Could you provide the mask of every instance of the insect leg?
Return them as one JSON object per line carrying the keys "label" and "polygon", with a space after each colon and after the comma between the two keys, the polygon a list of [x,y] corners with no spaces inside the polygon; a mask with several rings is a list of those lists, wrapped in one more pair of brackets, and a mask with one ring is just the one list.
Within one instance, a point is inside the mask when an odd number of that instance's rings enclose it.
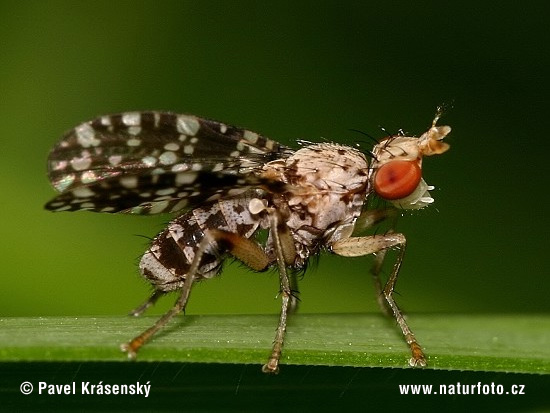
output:
{"label": "insect leg", "polygon": [[[295,262],[296,256],[296,251],[292,235],[284,219],[278,214],[276,224],[276,233],[279,239],[274,243],[282,252],[282,258],[286,265],[291,265]],[[298,293],[299,295],[297,274],[294,271],[289,274],[287,272],[287,276],[289,283],[289,289],[291,293],[290,298],[290,302],[288,312],[290,314],[297,312],[299,303]]]}
{"label": "insect leg", "polygon": [[265,270],[269,264],[269,260],[265,252],[258,243],[234,233],[217,229],[211,229],[207,231],[214,238],[221,249],[228,252],[253,270],[260,271]]}
{"label": "insect leg", "polygon": [[293,272],[292,271],[289,275],[290,287],[291,293],[292,291],[289,307],[289,314],[297,313],[298,309],[300,300],[299,301],[298,294],[299,294],[297,274]]}
{"label": "insect leg", "polygon": [[399,251],[397,259],[382,292],[397,322],[401,329],[407,343],[411,350],[412,356],[408,363],[412,366],[426,366],[426,359],[424,354],[413,333],[409,327],[401,311],[397,305],[393,297],[394,290],[405,251],[406,244],[406,240],[403,234],[395,233],[389,233],[381,235],[375,235],[363,237],[353,237],[337,241],[331,247],[333,252],[339,255],[350,257],[367,255],[373,253],[379,253],[392,247],[397,247]]}
{"label": "insect leg", "polygon": [[[294,247],[291,243],[290,232],[284,223],[276,212],[271,212],[271,226],[275,248],[277,252],[277,262],[279,266],[282,305],[280,319],[273,347],[272,354],[267,364],[263,366],[263,371],[269,373],[277,373],[286,329],[286,322],[288,315],[297,309],[298,298],[293,294],[297,293],[297,280],[295,274],[288,275],[286,267],[295,257]],[[269,260],[263,249],[254,241],[234,233],[216,229],[207,231],[215,238],[218,245],[251,268],[258,271],[264,270],[269,265]]]}
{"label": "insect leg", "polygon": [[[357,220],[354,232],[359,233],[368,229],[388,219],[393,221],[391,226],[394,227],[398,211],[394,208],[386,208],[384,209],[377,209],[364,211]],[[393,315],[384,296],[382,284],[380,277],[381,270],[388,250],[384,249],[374,254],[374,261],[370,271],[374,284],[376,297],[379,307],[384,314],[389,316]]]}
{"label": "insect leg", "polygon": [[384,208],[382,209],[374,209],[363,211],[357,220],[354,226],[354,234],[359,234],[390,218],[395,221],[398,215],[398,210],[394,208]]}
{"label": "insect leg", "polygon": [[292,294],[291,281],[287,272],[287,265],[289,259],[293,253],[290,249],[295,248],[288,243],[285,235],[288,231],[286,224],[276,210],[269,210],[270,228],[274,243],[280,280],[281,309],[280,316],[271,354],[267,362],[262,368],[263,372],[268,373],[277,374],[279,370],[279,362],[281,355],[286,331],[287,319],[292,302],[296,299]]}
{"label": "insect leg", "polygon": [[[192,263],[188,272],[185,276],[185,280],[178,298],[173,307],[167,312],[152,326],[139,335],[134,338],[129,342],[121,345],[121,350],[127,353],[129,359],[135,359],[138,351],[144,344],[152,338],[152,336],[168,323],[173,317],[185,309],[194,279],[205,251],[215,241],[211,235],[206,231],[204,237],[199,244]],[[155,294],[142,306],[137,309],[147,305],[152,300],[158,299]]]}
{"label": "insect leg", "polygon": [[147,309],[154,305],[159,298],[165,294],[164,292],[159,290],[155,290],[149,298],[142,304],[130,312],[129,315],[134,316],[139,316],[144,313]]}
{"label": "insect leg", "polygon": [[374,261],[372,266],[370,270],[375,288],[375,292],[377,300],[379,307],[383,313],[387,316],[391,316],[391,310],[389,307],[384,295],[380,275],[385,258],[388,250],[385,249],[374,254]]}

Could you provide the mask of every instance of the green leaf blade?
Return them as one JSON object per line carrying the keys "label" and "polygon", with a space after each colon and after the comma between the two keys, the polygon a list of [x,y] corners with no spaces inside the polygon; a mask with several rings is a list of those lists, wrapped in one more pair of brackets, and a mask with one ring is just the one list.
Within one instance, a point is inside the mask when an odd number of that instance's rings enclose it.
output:
{"label": "green leaf blade", "polygon": [[[428,357],[429,369],[486,371],[550,374],[550,317],[546,315],[444,315],[416,314],[409,316],[409,321]],[[408,368],[409,350],[394,322],[379,315],[351,314],[299,314],[294,316],[289,324],[281,364],[301,365]],[[152,325],[157,317],[150,316],[141,318],[121,317],[90,317],[0,318],[0,361],[110,361],[129,362],[118,346]],[[144,346],[137,357],[141,361],[166,361],[175,362],[263,364],[269,354],[277,321],[277,315],[234,315],[220,316],[207,315],[179,317]]]}

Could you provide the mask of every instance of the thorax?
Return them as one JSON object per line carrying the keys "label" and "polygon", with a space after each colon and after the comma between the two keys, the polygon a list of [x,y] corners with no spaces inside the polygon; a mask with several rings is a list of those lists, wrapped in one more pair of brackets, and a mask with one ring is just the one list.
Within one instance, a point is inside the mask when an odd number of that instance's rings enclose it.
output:
{"label": "thorax", "polygon": [[328,143],[323,143],[302,148],[289,158],[268,163],[264,168],[263,176],[279,180],[285,183],[285,192],[274,198],[274,206],[280,211],[292,233],[298,255],[298,266],[323,245],[329,245],[344,236],[351,235],[356,218],[360,215],[368,190],[368,164],[365,155],[351,147]]}

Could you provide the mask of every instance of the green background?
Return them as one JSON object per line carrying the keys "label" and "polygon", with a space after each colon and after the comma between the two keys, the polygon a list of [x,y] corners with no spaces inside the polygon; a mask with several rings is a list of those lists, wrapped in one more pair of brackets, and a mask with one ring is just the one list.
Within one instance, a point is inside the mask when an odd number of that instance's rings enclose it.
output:
{"label": "green background", "polygon": [[[435,187],[433,207],[404,215],[397,228],[408,236],[408,248],[397,289],[398,301],[414,321],[414,313],[548,313],[550,280],[545,260],[548,253],[547,185],[549,144],[547,126],[550,85],[547,20],[549,11],[545,2],[341,1],[302,2],[232,1],[0,1],[0,117],[2,121],[0,155],[1,221],[0,316],[123,315],[146,298],[150,290],[137,271],[137,261],[147,246],[147,239],[161,230],[169,216],[143,217],[86,213],[51,213],[43,210],[43,204],[55,195],[45,174],[48,151],[65,131],[98,115],[130,110],[166,110],[199,115],[254,130],[288,145],[295,145],[296,139],[317,140],[324,139],[351,144],[367,140],[351,127],[382,137],[381,126],[392,132],[400,128],[418,135],[428,128],[438,104],[454,102],[440,123],[452,125],[451,151],[424,162],[425,179]],[[324,254],[300,282],[302,313],[378,312],[369,272],[369,258],[348,259]],[[278,276],[273,272],[257,274],[231,263],[221,276],[194,288],[187,314],[278,313]],[[164,312],[174,301],[167,297],[150,314]]]}
{"label": "green background", "polygon": [[[544,16],[547,6],[501,4],[498,8],[473,2],[277,2],[171,1],[149,2],[1,1],[0,108],[2,127],[0,174],[2,210],[0,314],[13,316],[124,314],[147,296],[150,287],[138,275],[137,262],[148,241],[136,235],[154,236],[170,217],[141,217],[86,213],[49,213],[42,206],[55,194],[46,177],[47,152],[66,130],[98,115],[129,110],[159,109],[194,114],[249,128],[292,146],[297,138],[316,141],[322,138],[344,143],[365,142],[366,138],[348,129],[357,128],[381,138],[380,125],[393,132],[400,128],[418,135],[428,128],[438,104],[455,102],[441,122],[452,126],[449,153],[425,160],[424,169],[427,182],[436,186],[434,206],[405,215],[397,227],[409,237],[408,251],[398,285],[399,301],[408,312],[548,312],[550,304],[547,298],[550,279],[546,267],[548,218],[545,209],[548,169],[547,104],[549,56]],[[366,258],[350,259],[324,255],[301,281],[302,312],[354,312],[377,311]],[[231,263],[222,276],[195,287],[187,313],[276,313],[278,281],[274,273],[255,274]],[[166,297],[154,311],[160,312],[173,303]]]}

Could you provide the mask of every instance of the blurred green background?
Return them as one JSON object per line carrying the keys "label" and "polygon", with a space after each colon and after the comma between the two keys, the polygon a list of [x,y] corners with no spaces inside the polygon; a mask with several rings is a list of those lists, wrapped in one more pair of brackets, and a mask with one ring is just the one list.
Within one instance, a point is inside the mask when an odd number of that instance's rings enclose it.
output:
{"label": "blurred green background", "polygon": [[[98,115],[123,111],[153,109],[195,114],[249,128],[292,146],[297,138],[315,141],[322,138],[344,143],[364,142],[366,138],[348,130],[353,127],[381,137],[380,125],[393,132],[400,128],[420,135],[430,124],[437,104],[455,102],[441,122],[453,126],[450,152],[425,162],[425,179],[438,188],[432,194],[437,202],[427,209],[406,215],[397,227],[408,236],[409,246],[397,289],[401,306],[408,312],[486,313],[549,312],[549,272],[544,261],[548,248],[548,216],[545,211],[548,170],[547,99],[550,90],[547,23],[548,7],[544,2],[494,4],[490,2],[402,2],[123,1],[0,1],[0,114],[2,122],[0,177],[2,208],[0,315],[15,316],[124,314],[147,297],[150,287],[138,276],[137,263],[148,242],[137,235],[154,236],[170,217],[140,217],[85,213],[49,213],[42,206],[55,194],[46,177],[47,152],[65,131]],[[302,312],[377,312],[367,258],[348,259],[324,254],[301,282]],[[278,313],[276,273],[257,274],[231,263],[222,276],[194,288],[187,314],[226,313]],[[152,311],[159,313],[172,304],[172,298],[166,298]]]}

